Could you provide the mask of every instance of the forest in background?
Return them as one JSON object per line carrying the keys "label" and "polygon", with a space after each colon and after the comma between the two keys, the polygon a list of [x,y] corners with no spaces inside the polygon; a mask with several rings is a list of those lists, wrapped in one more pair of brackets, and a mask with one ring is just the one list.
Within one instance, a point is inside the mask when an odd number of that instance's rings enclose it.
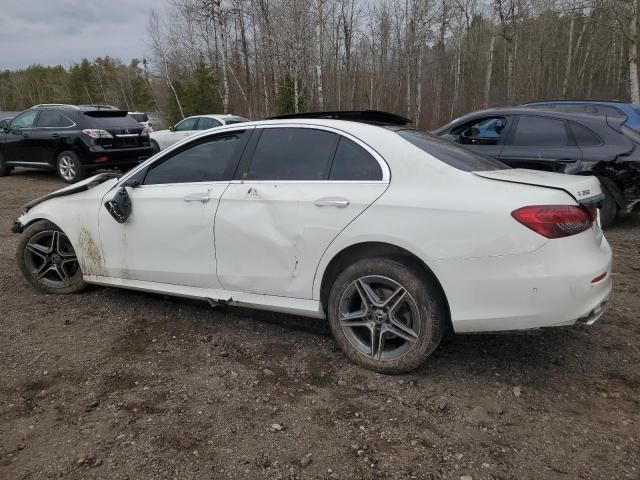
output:
{"label": "forest in background", "polygon": [[381,109],[413,117],[419,128],[434,128],[463,113],[490,106],[516,104],[531,100],[554,98],[600,98],[639,101],[637,60],[639,0],[590,0],[580,1],[524,0],[170,0],[165,12],[151,11],[147,31],[148,57],[127,63],[109,57],[85,59],[68,68],[35,65],[23,70],[0,72],[0,110],[20,110],[38,103],[107,103],[131,110],[162,111],[169,123],[192,114],[230,112],[254,119],[276,114],[312,110]]}

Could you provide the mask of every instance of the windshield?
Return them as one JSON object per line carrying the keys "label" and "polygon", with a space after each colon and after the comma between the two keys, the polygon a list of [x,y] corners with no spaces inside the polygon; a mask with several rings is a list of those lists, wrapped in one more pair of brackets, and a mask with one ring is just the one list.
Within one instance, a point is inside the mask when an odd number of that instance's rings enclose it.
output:
{"label": "windshield", "polygon": [[511,168],[497,160],[477,154],[465,148],[438,137],[420,131],[412,130],[400,130],[396,132],[403,138],[415,146],[446,164],[457,169],[470,172],[475,171],[482,171],[501,170]]}

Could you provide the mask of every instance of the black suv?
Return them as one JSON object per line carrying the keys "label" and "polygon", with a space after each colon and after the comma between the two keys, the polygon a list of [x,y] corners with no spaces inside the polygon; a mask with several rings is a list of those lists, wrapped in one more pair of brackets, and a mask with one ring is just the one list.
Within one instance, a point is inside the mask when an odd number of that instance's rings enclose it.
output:
{"label": "black suv", "polygon": [[55,169],[60,177],[67,183],[73,183],[83,179],[94,169],[117,168],[123,171],[136,165],[153,154],[148,134],[138,122],[128,116],[128,112],[115,109],[107,109],[96,106],[80,106],[56,104],[36,105],[9,120],[0,121],[0,176],[7,175],[17,166],[47,169]]}
{"label": "black suv", "polygon": [[605,199],[600,212],[602,226],[606,227],[613,222],[618,211],[640,210],[640,134],[625,125],[625,118],[615,117],[602,117],[519,107],[491,109],[472,113],[459,118],[432,132],[461,144],[478,153],[495,158],[512,167],[582,175],[596,175],[600,180]]}

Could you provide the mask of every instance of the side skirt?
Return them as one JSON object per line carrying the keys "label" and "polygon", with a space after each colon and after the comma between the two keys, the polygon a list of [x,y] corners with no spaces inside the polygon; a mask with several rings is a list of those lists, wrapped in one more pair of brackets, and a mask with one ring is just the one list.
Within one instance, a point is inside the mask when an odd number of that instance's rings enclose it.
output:
{"label": "side skirt", "polygon": [[206,301],[210,303],[245,307],[316,318],[326,318],[325,313],[319,301],[248,293],[223,290],[160,283],[128,279],[90,275],[84,275],[84,280],[88,283],[129,289]]}

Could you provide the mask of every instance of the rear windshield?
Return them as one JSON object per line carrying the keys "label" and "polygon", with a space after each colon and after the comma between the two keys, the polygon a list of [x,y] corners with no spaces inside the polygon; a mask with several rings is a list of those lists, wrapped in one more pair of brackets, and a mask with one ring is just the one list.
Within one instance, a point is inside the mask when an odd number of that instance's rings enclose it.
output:
{"label": "rear windshield", "polygon": [[142,122],[146,122],[148,121],[148,117],[147,114],[143,113],[134,113],[128,115],[133,118],[135,120],[142,123]]}
{"label": "rear windshield", "polygon": [[96,127],[107,128],[111,127],[122,128],[141,127],[139,123],[128,115],[127,111],[107,110],[97,110],[93,111],[82,112],[82,115],[88,124]]}
{"label": "rear windshield", "polygon": [[448,165],[461,170],[470,172],[475,171],[486,171],[508,169],[509,167],[501,162],[491,158],[482,156],[462,147],[448,141],[420,131],[412,130],[400,130],[396,132],[403,138],[422,150]]}

